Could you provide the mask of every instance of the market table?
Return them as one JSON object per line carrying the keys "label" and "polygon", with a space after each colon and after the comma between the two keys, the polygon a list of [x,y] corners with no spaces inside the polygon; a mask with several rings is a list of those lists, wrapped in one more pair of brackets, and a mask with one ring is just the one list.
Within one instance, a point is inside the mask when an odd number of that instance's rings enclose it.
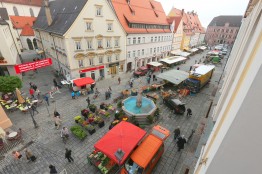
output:
{"label": "market table", "polygon": [[9,138],[13,138],[17,136],[18,133],[17,132],[13,132],[8,135]]}

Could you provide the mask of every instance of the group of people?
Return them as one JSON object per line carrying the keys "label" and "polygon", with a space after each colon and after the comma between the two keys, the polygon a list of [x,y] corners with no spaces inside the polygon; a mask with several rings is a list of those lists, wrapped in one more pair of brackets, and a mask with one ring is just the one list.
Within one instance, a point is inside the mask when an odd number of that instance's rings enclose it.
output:
{"label": "group of people", "polygon": [[[26,159],[29,161],[35,162],[36,158],[35,155],[33,155],[31,151],[27,149],[26,148],[24,152],[25,152]],[[14,158],[14,159],[18,160],[22,158],[23,155],[18,151],[13,151],[12,154]]]}
{"label": "group of people", "polygon": [[34,83],[30,82],[29,85],[30,85],[29,94],[30,94],[32,99],[36,98],[35,97],[35,94],[39,100],[40,96],[40,91],[36,85]]}
{"label": "group of people", "polygon": [[187,143],[187,139],[183,136],[185,135],[180,135],[181,131],[180,132],[180,127],[178,126],[174,131],[174,141],[176,142],[178,149],[179,152],[181,149],[185,149],[184,148],[185,143]]}
{"label": "group of people", "polygon": [[149,72],[147,77],[146,78],[149,85],[152,77],[153,81],[157,81],[156,75]]}

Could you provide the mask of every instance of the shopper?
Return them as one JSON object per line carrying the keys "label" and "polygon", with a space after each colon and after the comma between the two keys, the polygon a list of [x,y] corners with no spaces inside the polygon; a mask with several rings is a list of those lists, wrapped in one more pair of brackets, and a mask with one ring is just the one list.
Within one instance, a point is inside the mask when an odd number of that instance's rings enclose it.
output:
{"label": "shopper", "polygon": [[31,96],[31,98],[34,98],[34,94],[35,92],[33,88],[31,87],[30,86],[29,93]]}
{"label": "shopper", "polygon": [[13,151],[12,153],[14,158],[17,159],[17,160],[22,158],[22,155],[17,151]]}
{"label": "shopper", "polygon": [[88,107],[90,105],[90,101],[89,96],[86,100],[88,104]]}
{"label": "shopper", "polygon": [[120,85],[121,81],[121,78],[119,76],[118,78],[118,82]]}
{"label": "shopper", "polygon": [[178,126],[174,131],[174,140],[175,142],[177,138],[180,137],[180,127]]}
{"label": "shopper", "polygon": [[191,116],[192,115],[192,111],[189,107],[187,110],[187,116]]}
{"label": "shopper", "polygon": [[72,90],[71,95],[72,99],[75,99],[75,92],[73,91]]}
{"label": "shopper", "polygon": [[34,162],[35,162],[36,158],[32,153],[32,152],[27,149],[25,149],[25,153],[27,160]]}
{"label": "shopper", "polygon": [[65,150],[66,150],[65,154],[65,158],[68,159],[68,162],[72,162],[70,161],[74,162],[74,160],[71,155],[72,151],[71,150],[66,148]]}
{"label": "shopper", "polygon": [[44,96],[44,100],[45,100],[48,106],[49,106],[49,99],[48,94],[45,94]]}
{"label": "shopper", "polygon": [[184,149],[184,144],[187,142],[185,138],[184,139],[184,135],[180,136],[182,137],[179,137],[177,142],[178,150],[179,151],[182,149]]}
{"label": "shopper", "polygon": [[57,174],[58,173],[55,167],[56,166],[50,165],[49,164],[50,174]]}

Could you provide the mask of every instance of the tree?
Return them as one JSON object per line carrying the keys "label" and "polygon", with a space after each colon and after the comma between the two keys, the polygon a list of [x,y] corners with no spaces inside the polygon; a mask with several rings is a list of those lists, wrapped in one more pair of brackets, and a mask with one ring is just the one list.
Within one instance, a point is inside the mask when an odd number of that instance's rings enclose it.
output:
{"label": "tree", "polygon": [[19,90],[22,86],[22,82],[20,78],[16,76],[0,76],[0,92],[8,93],[9,92],[14,92],[16,88],[19,88]]}

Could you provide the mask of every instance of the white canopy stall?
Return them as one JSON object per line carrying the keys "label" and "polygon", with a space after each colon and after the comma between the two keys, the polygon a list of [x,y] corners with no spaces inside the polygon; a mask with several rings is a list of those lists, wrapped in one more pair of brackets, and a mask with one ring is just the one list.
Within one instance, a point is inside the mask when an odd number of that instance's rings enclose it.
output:
{"label": "white canopy stall", "polygon": [[184,71],[178,70],[173,70],[175,69],[171,70],[165,72],[158,75],[157,74],[157,78],[160,78],[170,82],[176,85],[178,85],[189,77],[189,73]]}

